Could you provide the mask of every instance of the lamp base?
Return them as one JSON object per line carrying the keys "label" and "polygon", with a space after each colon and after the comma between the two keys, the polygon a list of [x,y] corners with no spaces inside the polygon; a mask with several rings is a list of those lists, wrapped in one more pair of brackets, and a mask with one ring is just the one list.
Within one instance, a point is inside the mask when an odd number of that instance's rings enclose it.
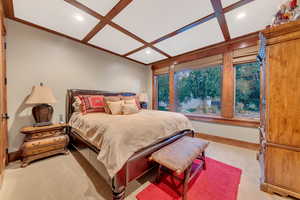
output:
{"label": "lamp base", "polygon": [[40,104],[33,107],[32,112],[34,118],[36,122],[34,125],[35,126],[47,126],[52,124],[51,119],[52,119],[53,111],[53,107],[51,105],[45,104]]}

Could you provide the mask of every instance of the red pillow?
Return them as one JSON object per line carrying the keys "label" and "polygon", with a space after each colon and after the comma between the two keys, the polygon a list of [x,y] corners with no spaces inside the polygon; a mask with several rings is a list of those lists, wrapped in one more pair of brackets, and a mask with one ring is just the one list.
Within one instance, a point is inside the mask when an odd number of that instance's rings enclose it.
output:
{"label": "red pillow", "polygon": [[104,96],[102,95],[81,95],[77,97],[81,98],[80,99],[82,104],[81,109],[82,113],[87,114],[85,113],[101,112],[105,112],[104,106],[105,106],[104,100]]}

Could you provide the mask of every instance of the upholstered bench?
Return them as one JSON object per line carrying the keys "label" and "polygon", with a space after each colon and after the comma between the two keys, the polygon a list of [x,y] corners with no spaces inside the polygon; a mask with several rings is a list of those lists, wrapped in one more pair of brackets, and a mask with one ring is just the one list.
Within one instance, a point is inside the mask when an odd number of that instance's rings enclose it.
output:
{"label": "upholstered bench", "polygon": [[[179,175],[179,174],[184,173],[184,179],[180,179],[183,183],[183,191],[182,195],[184,200],[188,199],[186,195],[189,181],[202,169],[206,170],[205,154],[205,150],[209,143],[200,139],[187,136],[185,136],[173,143],[164,147],[161,149],[155,152],[151,155],[150,159],[158,163],[159,165],[157,177],[157,182],[161,181],[160,180],[162,168],[163,169],[167,168],[169,172],[170,171],[175,172]],[[197,159],[202,161],[197,167],[191,175],[193,162]],[[173,177],[178,178],[177,175]]]}

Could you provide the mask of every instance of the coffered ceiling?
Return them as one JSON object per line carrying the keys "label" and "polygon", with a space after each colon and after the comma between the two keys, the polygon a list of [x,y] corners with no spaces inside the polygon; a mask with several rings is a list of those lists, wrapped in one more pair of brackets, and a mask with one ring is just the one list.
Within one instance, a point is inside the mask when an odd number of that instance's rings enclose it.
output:
{"label": "coffered ceiling", "polygon": [[59,34],[94,47],[144,64],[148,64],[188,52],[211,45],[230,40],[237,37],[263,29],[266,25],[270,24],[273,16],[282,0],[191,0],[187,1],[175,0],[73,0],[5,0],[7,6],[10,13],[8,17],[12,19],[38,27],[51,32]]}

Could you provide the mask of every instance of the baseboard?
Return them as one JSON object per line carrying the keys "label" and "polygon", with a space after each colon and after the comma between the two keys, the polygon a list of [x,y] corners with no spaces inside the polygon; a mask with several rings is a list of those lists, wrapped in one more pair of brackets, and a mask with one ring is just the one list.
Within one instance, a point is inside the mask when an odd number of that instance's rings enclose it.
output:
{"label": "baseboard", "polygon": [[208,140],[219,143],[235,146],[249,149],[254,150],[259,150],[259,144],[247,142],[233,139],[217,136],[201,133],[195,133],[196,137]]}
{"label": "baseboard", "polygon": [[21,150],[19,150],[17,151],[8,153],[8,162],[13,162],[21,159]]}

